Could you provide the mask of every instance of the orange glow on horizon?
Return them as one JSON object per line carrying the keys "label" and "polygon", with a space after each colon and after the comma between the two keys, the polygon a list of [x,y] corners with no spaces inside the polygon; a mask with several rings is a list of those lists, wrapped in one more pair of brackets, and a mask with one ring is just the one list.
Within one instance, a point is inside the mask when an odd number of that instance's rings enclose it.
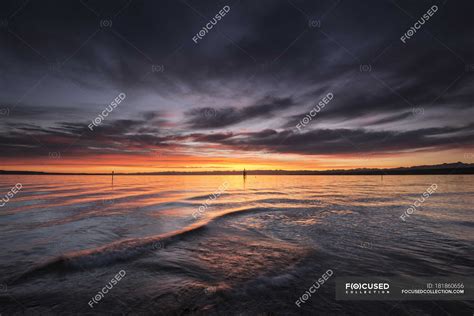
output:
{"label": "orange glow on horizon", "polygon": [[48,172],[91,173],[106,173],[114,171],[124,173],[174,171],[196,172],[201,171],[215,171],[250,170],[318,170],[341,169],[370,168],[391,168],[462,161],[468,163],[473,161],[473,156],[466,157],[465,152],[460,150],[447,150],[436,152],[422,152],[385,155],[356,155],[310,156],[290,154],[255,154],[251,156],[247,153],[243,153],[239,158],[233,157],[216,157],[180,155],[101,155],[82,157],[67,156],[63,154],[59,157],[25,158],[12,158],[3,160],[0,170],[39,171]]}

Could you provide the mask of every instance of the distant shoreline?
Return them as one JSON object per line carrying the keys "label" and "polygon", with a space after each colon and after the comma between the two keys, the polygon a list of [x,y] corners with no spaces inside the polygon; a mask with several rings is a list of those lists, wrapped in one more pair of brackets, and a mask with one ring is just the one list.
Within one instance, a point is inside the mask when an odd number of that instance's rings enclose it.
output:
{"label": "distant shoreline", "polygon": [[[325,170],[323,171],[313,170],[246,170],[247,176],[256,175],[383,175],[440,175],[463,174],[474,174],[474,164],[467,164],[459,162],[457,163],[447,163],[438,165],[418,166],[402,168],[376,169],[355,169],[333,170]],[[115,176],[159,176],[196,175],[242,175],[242,171],[223,171],[191,172],[169,171],[167,172],[153,172],[131,173],[114,173]],[[10,171],[0,170],[0,175],[68,175],[111,176],[111,173],[65,173],[55,172],[51,173],[47,172],[23,171]]]}

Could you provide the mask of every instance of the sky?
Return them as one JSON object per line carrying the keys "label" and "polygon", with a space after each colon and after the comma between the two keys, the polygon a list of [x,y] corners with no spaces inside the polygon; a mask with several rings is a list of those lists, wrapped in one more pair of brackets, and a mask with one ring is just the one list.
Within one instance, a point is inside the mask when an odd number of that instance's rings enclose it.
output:
{"label": "sky", "polygon": [[[375,167],[382,168],[456,162],[474,162],[474,115],[473,98],[474,74],[473,1],[394,1],[390,0],[336,1],[263,0],[217,1],[188,0],[42,1],[1,1],[0,11],[0,169],[67,172],[131,172],[263,169],[313,170]],[[422,25],[415,22],[429,15]],[[114,100],[120,96],[124,97],[118,105]],[[97,118],[104,110],[107,117]],[[212,28],[199,33],[207,25]]]}

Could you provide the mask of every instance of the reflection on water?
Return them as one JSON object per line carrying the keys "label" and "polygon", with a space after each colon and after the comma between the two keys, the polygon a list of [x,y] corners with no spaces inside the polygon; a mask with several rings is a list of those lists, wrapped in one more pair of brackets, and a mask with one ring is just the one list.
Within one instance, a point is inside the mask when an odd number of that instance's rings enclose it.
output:
{"label": "reflection on water", "polygon": [[[18,313],[26,309],[32,313],[110,312],[138,314],[203,313],[252,315],[266,313],[286,315],[303,313],[368,314],[441,313],[442,309],[454,314],[473,310],[473,302],[414,302],[397,304],[392,302],[343,302],[334,300],[334,284],[330,281],[319,290],[319,296],[299,308],[293,303],[323,272],[332,269],[336,276],[391,275],[415,276],[472,275],[474,271],[473,227],[474,177],[468,176],[353,176],[115,176],[112,187],[111,176],[0,176],[0,195],[5,195],[17,182],[22,184],[22,190],[0,209],[0,261],[1,275],[0,313]],[[120,270],[126,271],[126,276],[92,311],[87,302]],[[404,223],[399,216],[434,182],[439,188]],[[225,182],[226,190],[219,194],[199,217],[193,215]]]}

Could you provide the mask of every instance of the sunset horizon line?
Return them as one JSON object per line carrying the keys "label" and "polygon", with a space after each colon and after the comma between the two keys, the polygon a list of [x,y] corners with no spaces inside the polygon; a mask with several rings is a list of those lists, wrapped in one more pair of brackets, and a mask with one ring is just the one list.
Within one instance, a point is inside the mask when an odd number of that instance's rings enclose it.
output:
{"label": "sunset horizon line", "polygon": [[464,174],[474,174],[474,163],[455,162],[445,162],[440,164],[426,165],[418,165],[406,167],[402,166],[389,168],[376,168],[364,167],[336,169],[300,169],[296,170],[280,169],[248,169],[246,168],[234,170],[214,170],[192,171],[181,171],[177,170],[148,172],[117,172],[113,171],[107,172],[53,172],[25,170],[0,170],[0,175],[24,174],[25,175],[104,175],[108,176],[112,175],[241,175],[244,169],[248,175],[324,175],[353,174],[357,175],[374,174],[380,175],[385,172],[398,171],[402,172],[406,171],[413,175],[415,171],[427,171],[423,174],[441,174],[435,171],[442,171],[452,173],[457,169],[461,168]]}

